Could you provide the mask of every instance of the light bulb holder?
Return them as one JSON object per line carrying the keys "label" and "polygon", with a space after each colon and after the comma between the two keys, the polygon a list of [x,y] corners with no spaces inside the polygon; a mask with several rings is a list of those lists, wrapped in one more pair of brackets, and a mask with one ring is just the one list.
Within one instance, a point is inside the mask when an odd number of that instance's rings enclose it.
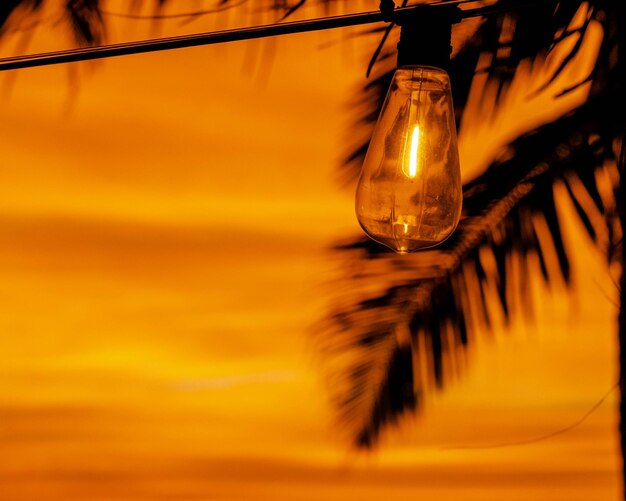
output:
{"label": "light bulb holder", "polygon": [[400,37],[397,47],[397,66],[400,67],[417,65],[422,66],[430,66],[448,70],[452,50],[451,39],[452,25],[462,21],[462,10],[455,6],[447,8],[423,6],[425,7],[408,12],[402,12],[396,11],[394,22],[401,27]]}

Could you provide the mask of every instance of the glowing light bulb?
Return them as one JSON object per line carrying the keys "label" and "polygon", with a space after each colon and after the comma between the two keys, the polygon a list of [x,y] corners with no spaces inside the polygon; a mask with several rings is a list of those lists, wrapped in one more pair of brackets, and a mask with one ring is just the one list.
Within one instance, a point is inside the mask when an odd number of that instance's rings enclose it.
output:
{"label": "glowing light bulb", "polygon": [[455,121],[448,75],[441,69],[423,66],[406,66],[398,69],[394,76],[371,141],[361,173],[356,194],[356,211],[359,222],[366,233],[373,239],[402,254],[436,245],[448,238],[457,226],[461,213],[462,193]]}

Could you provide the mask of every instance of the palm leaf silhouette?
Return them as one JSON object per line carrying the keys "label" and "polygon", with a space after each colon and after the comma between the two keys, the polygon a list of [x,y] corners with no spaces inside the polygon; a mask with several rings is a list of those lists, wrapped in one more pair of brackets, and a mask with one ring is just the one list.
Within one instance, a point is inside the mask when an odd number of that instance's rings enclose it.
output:
{"label": "palm leaf silhouette", "polygon": [[[494,163],[483,176],[465,188],[466,214],[454,236],[437,249],[399,258],[369,240],[362,239],[340,246],[349,262],[359,261],[359,269],[345,277],[350,299],[340,301],[318,333],[320,348],[328,361],[338,361],[332,387],[337,389],[334,396],[342,421],[358,446],[371,446],[385,424],[395,422],[402,413],[416,409],[429,387],[442,387],[459,351],[468,341],[472,331],[488,329],[491,323],[488,296],[494,294],[506,319],[515,305],[512,297],[529,298],[527,276],[538,270],[546,281],[555,277],[549,275],[545,256],[546,248],[553,248],[558,258],[558,273],[567,284],[570,278],[569,261],[557,214],[553,186],[559,180],[566,185],[590,237],[600,244],[598,234],[609,235],[616,224],[615,204],[600,197],[595,179],[596,170],[616,168],[607,162],[612,153],[611,145],[596,140],[603,127],[600,103],[590,102],[573,113],[517,139],[510,147],[513,151],[510,158]],[[588,210],[596,210],[608,219],[601,229],[588,216]],[[387,281],[382,291],[370,292],[372,281]],[[518,266],[517,281],[511,285],[509,278],[513,266]],[[537,229],[549,227],[550,243]],[[584,207],[589,198],[594,202],[592,209]],[[516,295],[509,291],[510,286],[517,288]],[[608,250],[610,236],[603,243]]]}
{"label": "palm leaf silhouette", "polygon": [[[81,45],[90,45],[103,43],[105,27],[102,15],[100,0],[68,0],[62,4],[61,13],[76,41]],[[30,18],[38,14],[46,4],[46,0],[9,0],[0,4],[0,38],[4,33],[7,21],[12,17],[16,17],[16,23],[20,23],[24,19]]]}
{"label": "palm leaf silhouette", "polygon": [[[537,90],[544,90],[557,79],[581,50],[584,36],[592,22],[601,24],[605,34],[591,75],[560,93],[566,93],[589,81],[592,91],[587,102],[575,110],[512,141],[482,175],[464,188],[464,216],[455,235],[438,248],[399,259],[374,242],[359,238],[337,246],[346,257],[348,272],[340,290],[348,291],[335,299],[328,316],[317,328],[316,337],[331,380],[330,386],[340,422],[356,447],[372,447],[385,426],[418,409],[431,388],[442,388],[474,335],[489,331],[493,311],[490,300],[494,296],[506,321],[517,304],[514,298],[528,298],[528,276],[536,270],[547,284],[559,277],[570,284],[570,264],[555,201],[555,186],[562,183],[589,237],[605,251],[608,260],[618,259],[621,231],[617,208],[619,182],[614,145],[623,133],[624,120],[614,103],[622,101],[623,77],[617,72],[616,49],[624,47],[617,27],[624,22],[623,8],[604,1],[589,2],[581,26],[569,26],[584,2],[553,1],[487,19],[453,61],[451,71],[457,109],[462,114],[475,71],[487,73],[496,102],[503,98],[520,63],[528,59],[543,60],[559,45],[576,38],[562,59]],[[355,180],[367,148],[368,140],[393,73],[392,50],[381,50],[378,56],[379,70],[360,95],[358,123],[362,132],[361,139],[345,158],[343,180]],[[602,194],[595,179],[601,170],[615,181],[610,194]],[[491,54],[490,63],[483,68],[476,68],[482,52]],[[558,264],[555,270],[549,270],[546,252],[555,253]],[[532,314],[529,302],[520,302],[525,314]],[[500,2],[513,7],[520,2],[508,0]]]}

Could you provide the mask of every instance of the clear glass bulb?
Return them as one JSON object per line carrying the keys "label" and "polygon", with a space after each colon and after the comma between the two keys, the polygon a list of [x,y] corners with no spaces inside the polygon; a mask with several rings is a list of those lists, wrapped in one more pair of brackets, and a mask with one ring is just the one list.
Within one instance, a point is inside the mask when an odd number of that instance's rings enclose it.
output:
{"label": "clear glass bulb", "polygon": [[356,212],[360,225],[371,238],[402,254],[436,245],[448,238],[457,226],[461,214],[462,191],[455,120],[448,74],[444,70],[425,66],[405,66],[396,71],[371,140],[358,183],[356,195]]}

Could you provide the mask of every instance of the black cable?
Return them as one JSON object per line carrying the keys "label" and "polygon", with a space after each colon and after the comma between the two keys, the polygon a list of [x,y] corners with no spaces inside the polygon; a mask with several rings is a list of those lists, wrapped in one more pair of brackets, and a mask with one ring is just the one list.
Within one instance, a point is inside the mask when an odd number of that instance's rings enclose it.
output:
{"label": "black cable", "polygon": [[[293,34],[383,22],[389,17],[379,11],[370,12],[275,24],[228,30],[123,43],[11,57],[0,59],[0,71],[4,71],[113,57],[191,47]],[[468,0],[454,0],[450,1],[422,4],[394,9],[394,19],[409,14],[413,15],[424,9],[430,10],[441,8],[448,8],[472,2]],[[511,7],[500,7],[496,4],[492,6],[469,8],[461,11],[461,18],[477,17],[510,11]],[[515,8],[524,8],[540,0],[529,0],[528,2],[520,4]]]}

